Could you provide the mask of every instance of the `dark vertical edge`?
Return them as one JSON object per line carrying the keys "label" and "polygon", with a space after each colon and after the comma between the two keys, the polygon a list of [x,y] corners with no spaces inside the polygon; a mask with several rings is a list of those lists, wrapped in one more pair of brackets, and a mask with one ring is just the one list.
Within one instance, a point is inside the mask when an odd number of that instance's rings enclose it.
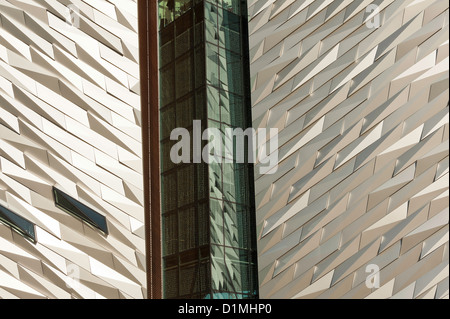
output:
{"label": "dark vertical edge", "polygon": [[157,19],[158,15],[158,6],[157,1],[151,0],[149,15],[149,46],[151,54],[149,58],[150,62],[150,106],[150,152],[154,155],[150,157],[151,177],[151,212],[152,226],[151,231],[152,233],[153,267],[152,271],[154,280],[153,285],[153,299],[162,299],[162,245],[161,222],[161,206],[160,173],[160,129],[159,106],[159,62],[158,23]]}
{"label": "dark vertical edge", "polygon": [[147,298],[152,299],[162,299],[162,269],[161,246],[161,220],[160,195],[159,116],[158,54],[157,9],[157,0],[138,0],[139,41],[141,94],[141,103],[143,154],[145,228],[147,276]]}
{"label": "dark vertical edge", "polygon": [[[252,96],[250,78],[251,80],[249,39],[248,18],[248,11],[247,0],[241,0],[241,23],[242,27],[241,32],[242,54],[244,62],[243,74],[245,101],[247,107],[246,122],[246,127],[253,127],[252,108]],[[256,222],[256,211],[255,180],[254,163],[248,163],[249,167],[248,172],[249,197],[250,217],[250,233],[252,234],[251,243],[252,251],[251,258],[254,265],[252,282],[253,281],[254,286],[254,296],[257,300],[259,297],[259,286],[258,263],[257,231]]]}

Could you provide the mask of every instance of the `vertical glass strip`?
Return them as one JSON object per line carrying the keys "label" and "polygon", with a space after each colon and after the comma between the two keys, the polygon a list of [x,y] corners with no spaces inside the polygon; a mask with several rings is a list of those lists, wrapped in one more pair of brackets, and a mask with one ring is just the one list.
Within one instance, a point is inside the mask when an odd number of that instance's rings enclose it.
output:
{"label": "vertical glass strip", "polygon": [[[256,239],[254,214],[253,165],[246,159],[243,163],[224,157],[236,148],[225,150],[225,130],[237,128],[245,129],[251,127],[249,79],[247,18],[246,1],[238,0],[159,0],[160,94],[161,146],[161,190],[163,238],[163,289],[165,298],[257,298]],[[193,141],[195,134],[194,120],[201,120],[201,133],[207,128],[214,128],[223,135],[219,138],[223,148],[209,155],[209,165],[203,161],[194,163]],[[189,132],[190,141],[190,161],[175,164],[171,161],[170,152],[177,141],[170,141],[170,134],[176,128],[182,128]],[[209,141],[201,141],[202,149]],[[213,155],[220,160],[211,161]]]}
{"label": "vertical glass strip", "polygon": [[203,30],[203,5],[199,1],[187,0],[182,1],[164,0],[159,2],[160,92],[161,152],[161,181],[163,244],[163,298],[204,298],[211,294],[209,270],[205,267],[210,264],[209,243],[208,200],[207,188],[208,182],[207,165],[203,163],[182,163],[176,164],[171,160],[170,151],[177,141],[170,140],[170,134],[176,128],[184,128],[193,136],[193,120],[204,120],[206,104]]}
{"label": "vertical glass strip", "polygon": [[[248,154],[245,150],[237,149],[235,144],[232,149],[223,152],[221,163],[210,164],[210,198],[212,285],[213,293],[212,298],[257,298],[258,292],[256,257],[256,240],[253,180],[253,166],[245,155],[243,163],[236,160],[236,153],[241,152]],[[206,66],[206,83],[208,95],[208,127],[218,128],[224,137],[223,142],[224,148],[227,144],[225,131],[240,128],[244,131],[252,126],[249,84],[248,39],[246,1],[230,0],[213,1],[209,0],[205,2]],[[233,161],[227,161],[226,154],[235,154]]]}

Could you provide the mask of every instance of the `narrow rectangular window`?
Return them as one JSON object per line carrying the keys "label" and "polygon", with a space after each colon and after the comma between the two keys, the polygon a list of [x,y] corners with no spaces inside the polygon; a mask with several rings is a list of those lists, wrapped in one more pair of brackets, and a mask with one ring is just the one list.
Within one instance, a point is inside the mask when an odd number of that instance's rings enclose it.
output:
{"label": "narrow rectangular window", "polygon": [[56,206],[61,209],[73,216],[80,219],[85,222],[89,225],[101,231],[106,235],[108,235],[108,229],[106,219],[104,216],[96,212],[92,209],[76,200],[70,196],[55,188],[53,188],[54,198]]}
{"label": "narrow rectangular window", "polygon": [[0,205],[0,222],[1,222],[10,227],[15,231],[20,234],[28,240],[34,243],[36,243],[35,229],[35,225],[24,218],[20,216],[8,209]]}

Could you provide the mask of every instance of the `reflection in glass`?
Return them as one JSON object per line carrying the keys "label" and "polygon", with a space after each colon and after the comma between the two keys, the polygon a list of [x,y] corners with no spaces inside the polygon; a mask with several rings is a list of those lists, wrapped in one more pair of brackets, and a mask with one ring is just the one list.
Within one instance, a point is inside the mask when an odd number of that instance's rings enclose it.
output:
{"label": "reflection in glass", "polygon": [[[257,297],[256,234],[254,215],[253,167],[249,162],[236,163],[236,158],[229,154],[236,153],[236,148],[226,150],[225,129],[230,128],[246,128],[251,127],[248,57],[247,15],[245,1],[237,0],[159,0],[160,38],[160,95],[161,147],[161,193],[163,229],[163,281],[165,298],[245,299]],[[192,119],[202,120],[202,131],[206,128],[216,128],[221,134],[221,151],[212,148],[209,163],[189,163],[173,164],[170,160],[170,148],[177,141],[169,141],[170,132],[177,127],[183,127],[193,134]],[[213,155],[222,162],[211,161]],[[208,143],[204,140],[202,148]]]}

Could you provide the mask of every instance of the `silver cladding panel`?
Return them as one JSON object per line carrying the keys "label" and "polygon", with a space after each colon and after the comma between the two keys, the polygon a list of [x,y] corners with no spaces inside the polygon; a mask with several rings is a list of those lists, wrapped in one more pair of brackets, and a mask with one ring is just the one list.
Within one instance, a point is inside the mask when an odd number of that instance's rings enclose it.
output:
{"label": "silver cladding panel", "polygon": [[253,122],[255,128],[278,128],[279,164],[276,173],[259,174],[262,163],[256,165],[256,194],[260,296],[267,298],[448,298],[448,196],[448,145],[449,131],[448,102],[449,96],[448,55],[449,49],[448,2],[444,0],[425,1],[403,0],[358,1],[304,0],[249,0],[250,46]]}
{"label": "silver cladding panel", "polygon": [[[66,1],[48,0],[42,1],[0,0],[0,204],[36,224],[37,244],[31,243],[5,225],[0,224],[0,298],[145,298],[146,292],[142,157],[140,114],[137,16],[136,0],[80,0]],[[53,185],[106,217],[110,235],[106,236],[55,207],[52,192]]]}

